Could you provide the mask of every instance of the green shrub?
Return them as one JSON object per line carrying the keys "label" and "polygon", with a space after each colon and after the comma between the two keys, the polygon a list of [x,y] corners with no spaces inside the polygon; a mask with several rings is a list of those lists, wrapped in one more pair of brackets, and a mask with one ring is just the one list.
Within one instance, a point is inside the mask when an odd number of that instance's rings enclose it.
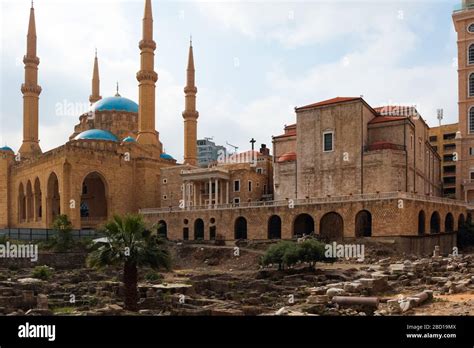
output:
{"label": "green shrub", "polygon": [[60,252],[65,252],[70,250],[74,248],[75,243],[73,239],[72,232],[72,224],[69,219],[67,215],[59,215],[55,220],[53,224],[53,228],[57,234],[50,240],[49,247],[55,251]]}
{"label": "green shrub", "polygon": [[144,278],[149,282],[155,282],[160,281],[160,282],[165,278],[160,273],[152,271],[151,271],[147,273],[146,273]]}
{"label": "green shrub", "polygon": [[46,280],[50,279],[53,274],[53,269],[47,266],[38,266],[34,268],[32,273],[32,277],[37,279]]}
{"label": "green shrub", "polygon": [[0,244],[4,245],[9,241],[9,237],[6,235],[2,234],[1,236],[0,234]]}
{"label": "green shrub", "polygon": [[283,241],[273,245],[269,248],[261,259],[261,263],[263,266],[267,266],[271,264],[278,264],[280,269],[294,265],[300,262],[308,263],[312,268],[317,261],[326,261],[325,256],[325,245],[321,242],[314,239],[308,239],[299,244],[288,241]]}

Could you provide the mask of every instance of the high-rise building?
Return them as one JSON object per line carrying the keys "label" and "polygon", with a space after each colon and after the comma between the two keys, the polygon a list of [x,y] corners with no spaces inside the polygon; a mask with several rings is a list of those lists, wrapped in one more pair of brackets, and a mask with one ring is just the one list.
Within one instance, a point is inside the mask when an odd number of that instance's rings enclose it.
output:
{"label": "high-rise building", "polygon": [[217,162],[220,154],[225,154],[228,152],[224,146],[216,145],[216,143],[212,141],[208,138],[204,138],[206,139],[197,140],[197,145],[198,167],[207,167],[212,164]]}

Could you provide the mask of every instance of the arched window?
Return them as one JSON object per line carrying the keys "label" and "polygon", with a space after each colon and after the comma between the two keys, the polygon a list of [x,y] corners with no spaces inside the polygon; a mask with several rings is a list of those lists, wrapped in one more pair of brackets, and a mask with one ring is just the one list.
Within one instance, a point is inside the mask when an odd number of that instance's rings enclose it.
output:
{"label": "arched window", "polygon": [[469,119],[468,126],[469,132],[470,134],[474,134],[474,107],[471,107],[469,110]]}
{"label": "arched window", "polygon": [[469,97],[474,97],[474,73],[471,73],[469,76]]}
{"label": "arched window", "polygon": [[474,64],[474,44],[472,44],[469,46],[468,53],[468,63],[469,65]]}

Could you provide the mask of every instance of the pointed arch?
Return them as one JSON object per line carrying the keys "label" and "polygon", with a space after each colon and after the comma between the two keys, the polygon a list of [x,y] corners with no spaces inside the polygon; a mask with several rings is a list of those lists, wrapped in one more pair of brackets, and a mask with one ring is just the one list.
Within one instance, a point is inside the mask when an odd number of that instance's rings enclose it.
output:
{"label": "pointed arch", "polygon": [[47,187],[47,197],[46,195],[47,201],[46,212],[48,226],[53,223],[57,216],[61,214],[60,205],[61,207],[61,198],[59,190],[59,182],[58,177],[54,171],[48,176]]}
{"label": "pointed arch", "polygon": [[40,181],[38,177],[37,176],[34,182],[34,212],[35,218],[38,222],[42,220],[42,210],[43,212],[42,205],[42,194]]}
{"label": "pointed arch", "polygon": [[26,200],[24,184],[20,183],[18,191],[18,219],[19,223],[27,221],[26,220]]}

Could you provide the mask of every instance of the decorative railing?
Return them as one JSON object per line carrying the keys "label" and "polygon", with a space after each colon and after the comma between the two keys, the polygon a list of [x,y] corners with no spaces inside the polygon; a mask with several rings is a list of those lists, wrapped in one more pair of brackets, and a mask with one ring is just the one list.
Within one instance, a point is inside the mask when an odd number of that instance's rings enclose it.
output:
{"label": "decorative railing", "polygon": [[[426,202],[450,204],[451,205],[461,205],[468,206],[467,202],[440,197],[429,196],[403,192],[384,192],[380,193],[359,194],[342,196],[332,196],[313,198],[272,201],[259,201],[239,203],[199,206],[189,206],[184,208],[176,207],[141,209],[140,213],[145,215],[186,211],[221,210],[232,209],[260,208],[265,207],[279,207],[288,206],[292,204],[295,206],[334,203],[340,203],[360,201],[370,201],[396,199],[408,199]],[[474,204],[471,208],[474,209]]]}

